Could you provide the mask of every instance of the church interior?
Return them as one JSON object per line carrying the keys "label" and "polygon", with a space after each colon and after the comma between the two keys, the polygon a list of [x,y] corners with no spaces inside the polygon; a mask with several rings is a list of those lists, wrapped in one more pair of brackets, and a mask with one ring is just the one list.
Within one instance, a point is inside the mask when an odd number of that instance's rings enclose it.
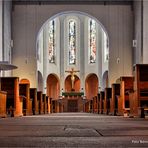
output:
{"label": "church interior", "polygon": [[63,0],[1,0],[0,3],[0,117],[18,117],[22,116],[44,114],[68,112],[83,112],[110,115],[114,115],[136,117],[140,117],[144,118],[148,113],[148,51],[147,47],[148,41],[148,0],[75,0],[71,1]]}

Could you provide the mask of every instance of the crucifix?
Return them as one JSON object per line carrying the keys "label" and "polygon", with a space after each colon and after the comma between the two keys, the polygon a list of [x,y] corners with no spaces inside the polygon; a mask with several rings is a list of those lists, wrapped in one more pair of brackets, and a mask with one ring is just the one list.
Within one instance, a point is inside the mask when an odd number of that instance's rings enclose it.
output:
{"label": "crucifix", "polygon": [[71,80],[72,90],[74,90],[74,87],[75,75],[76,72],[81,72],[78,70],[74,70],[74,68],[71,68],[71,70],[64,71],[70,73],[71,77]]}

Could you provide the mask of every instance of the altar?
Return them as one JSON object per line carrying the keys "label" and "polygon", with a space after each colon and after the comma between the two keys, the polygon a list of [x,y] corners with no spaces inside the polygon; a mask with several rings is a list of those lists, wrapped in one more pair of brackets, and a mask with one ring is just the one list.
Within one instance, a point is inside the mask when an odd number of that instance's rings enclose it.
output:
{"label": "altar", "polygon": [[78,72],[80,71],[78,70],[74,70],[74,68],[70,69],[72,70],[67,70],[64,72],[68,72],[70,77],[69,82],[69,88],[64,90],[62,89],[61,93],[58,99],[52,100],[52,112],[84,112],[85,110],[85,105],[86,99],[84,99],[84,93],[82,88],[81,91],[79,87],[79,89],[76,89],[75,84],[77,80],[76,79],[77,76],[75,75],[77,71]]}
{"label": "altar", "polygon": [[82,92],[77,92],[71,91],[73,92],[63,92],[62,94],[62,98],[61,103],[60,101],[62,108],[63,106],[63,112],[83,112],[84,110],[84,97],[83,99],[84,93]]}

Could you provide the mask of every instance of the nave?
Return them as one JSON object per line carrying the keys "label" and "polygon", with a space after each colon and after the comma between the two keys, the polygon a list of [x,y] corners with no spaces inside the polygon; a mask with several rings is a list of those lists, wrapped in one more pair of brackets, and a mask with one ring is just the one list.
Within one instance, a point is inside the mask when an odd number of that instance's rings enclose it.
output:
{"label": "nave", "polygon": [[147,117],[145,120],[137,118],[136,119],[132,118],[124,118],[120,116],[107,116],[89,113],[54,113],[49,115],[45,115],[25,116],[21,118],[3,118],[5,119],[0,118],[0,133],[2,133],[0,137],[0,146],[3,147],[62,147],[60,148],[67,147],[91,147],[95,148],[102,147],[148,147],[148,132]]}
{"label": "nave", "polygon": [[37,91],[37,88],[30,88],[29,80],[25,79],[19,81],[19,77],[1,77],[1,85],[2,91],[0,91],[0,117],[17,117],[29,115],[48,114],[52,113],[73,112],[80,112],[93,113],[111,115],[118,116],[139,117],[144,118],[147,116],[148,110],[147,105],[148,107],[148,76],[147,78],[148,70],[148,64],[138,64],[134,66],[135,70],[133,76],[121,76],[119,83],[113,83],[111,87],[105,87],[104,91],[100,91],[96,96],[94,96],[90,99],[86,99],[83,92],[77,92],[73,91],[69,92],[63,92],[61,97],[57,99],[51,98],[45,94],[41,91]]}

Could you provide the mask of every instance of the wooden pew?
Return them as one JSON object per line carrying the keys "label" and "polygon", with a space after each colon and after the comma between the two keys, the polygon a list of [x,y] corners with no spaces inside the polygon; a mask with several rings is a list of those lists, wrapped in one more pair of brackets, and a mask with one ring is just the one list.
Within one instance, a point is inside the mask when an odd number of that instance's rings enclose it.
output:
{"label": "wooden pew", "polygon": [[118,107],[118,96],[120,96],[120,84],[118,84],[114,83],[113,85],[112,83],[112,96],[110,100],[110,114],[113,115],[117,115]]}
{"label": "wooden pew", "polygon": [[87,99],[85,103],[85,112],[89,113],[90,111],[90,100]]}
{"label": "wooden pew", "polygon": [[44,113],[43,110],[43,102],[42,91],[37,91],[37,99],[39,103],[39,107],[38,111],[39,109],[39,114],[43,114]]}
{"label": "wooden pew", "polygon": [[93,113],[98,113],[98,97],[96,96],[94,97],[93,98]]}
{"label": "wooden pew", "polygon": [[103,105],[104,98],[105,96],[104,91],[100,91],[100,95],[99,108],[99,113],[102,114],[103,114],[104,104]]}
{"label": "wooden pew", "polygon": [[59,102],[59,110],[60,114],[62,112],[64,112],[64,108],[63,97],[61,96],[62,97],[58,100]]}
{"label": "wooden pew", "polygon": [[52,113],[56,113],[56,102],[57,100],[52,99],[51,105],[52,103],[51,107],[51,111]]}
{"label": "wooden pew", "polygon": [[42,106],[43,104],[43,113],[46,114],[47,112],[46,99],[46,94],[42,94],[43,102]]}
{"label": "wooden pew", "polygon": [[105,88],[105,94],[103,102],[103,107],[104,105],[103,112],[105,114],[109,114],[110,108],[110,104],[111,92],[112,94],[111,88]]}
{"label": "wooden pew", "polygon": [[129,94],[128,92],[132,90],[133,90],[133,84],[134,78],[131,76],[123,76],[125,77],[120,77],[120,96],[118,98],[118,115],[123,115],[128,113],[128,115],[130,111],[129,100]]}
{"label": "wooden pew", "polygon": [[30,98],[30,84],[25,83],[27,84],[23,83],[20,82],[19,87],[20,96],[24,96],[23,103],[23,113],[24,117],[26,115],[32,115],[32,100]]}
{"label": "wooden pew", "polygon": [[52,98],[49,98],[49,110],[48,108],[50,114],[51,112],[52,114]]}
{"label": "wooden pew", "polygon": [[[55,99],[52,99],[52,112],[55,113],[59,113],[60,111],[60,106],[61,102],[60,104],[59,100]],[[64,110],[65,109],[64,111],[67,111],[67,105],[66,107],[67,103],[67,99],[63,99],[62,102],[62,104],[66,105],[65,106]]]}
{"label": "wooden pew", "polygon": [[91,98],[90,103],[90,113],[93,113],[93,100]]}
{"label": "wooden pew", "polygon": [[50,99],[47,95],[46,98],[46,102],[47,114],[51,113],[50,112]]}
{"label": "wooden pew", "polygon": [[2,77],[1,80],[1,89],[2,91],[6,91],[7,93],[6,105],[7,115],[10,116],[14,116],[16,117],[21,116],[23,115],[22,110],[22,100],[19,95],[19,78],[17,77]]}
{"label": "wooden pew", "polygon": [[39,104],[37,98],[37,88],[30,88],[30,97],[32,101],[32,109],[33,115],[39,114],[39,109],[38,111],[39,107]]}
{"label": "wooden pew", "polygon": [[7,92],[3,91],[0,91],[0,117],[4,118],[4,117],[8,116],[6,114],[6,104]]}
{"label": "wooden pew", "polygon": [[134,67],[134,89],[131,93],[130,91],[130,106],[131,112],[129,113],[133,116],[138,116],[144,118],[145,114],[144,111],[144,109],[146,113],[148,109],[148,64],[136,64]]}
{"label": "wooden pew", "polygon": [[100,94],[99,92],[97,96],[98,104],[98,113],[99,115],[100,107]]}

